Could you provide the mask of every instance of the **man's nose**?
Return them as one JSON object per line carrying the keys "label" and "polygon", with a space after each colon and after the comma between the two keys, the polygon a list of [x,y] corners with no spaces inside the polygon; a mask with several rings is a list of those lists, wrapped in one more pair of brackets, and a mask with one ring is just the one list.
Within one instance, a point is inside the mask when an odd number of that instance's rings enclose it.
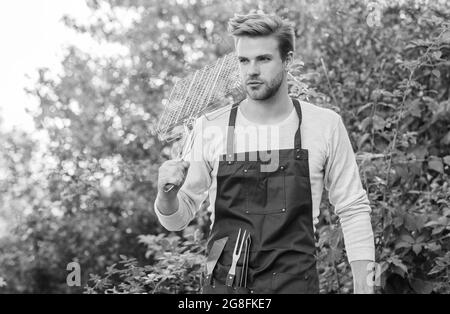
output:
{"label": "man's nose", "polygon": [[248,70],[248,75],[251,76],[256,76],[260,74],[259,64],[258,66],[256,63],[257,62],[250,62]]}

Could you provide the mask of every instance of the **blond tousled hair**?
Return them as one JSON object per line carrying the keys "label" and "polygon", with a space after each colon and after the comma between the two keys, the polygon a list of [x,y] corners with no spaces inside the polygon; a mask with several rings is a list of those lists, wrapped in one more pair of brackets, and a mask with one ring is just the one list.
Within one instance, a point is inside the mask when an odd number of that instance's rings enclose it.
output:
{"label": "blond tousled hair", "polygon": [[287,21],[274,14],[252,13],[245,15],[239,15],[237,14],[228,21],[228,30],[235,38],[235,40],[242,36],[256,37],[263,36],[273,36],[278,40],[280,56],[284,62],[287,56],[290,51],[294,51],[295,43],[294,27]]}

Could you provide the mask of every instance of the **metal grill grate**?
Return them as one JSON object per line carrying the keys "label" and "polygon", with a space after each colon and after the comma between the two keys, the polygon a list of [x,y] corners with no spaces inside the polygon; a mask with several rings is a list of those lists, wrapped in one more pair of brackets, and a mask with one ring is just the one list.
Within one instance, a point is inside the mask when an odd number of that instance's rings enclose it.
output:
{"label": "metal grill grate", "polygon": [[171,92],[168,100],[165,105],[164,110],[159,121],[156,131],[160,140],[169,141],[179,138],[186,130],[186,124],[191,129],[193,121],[201,115],[215,110],[231,103],[235,103],[243,99],[245,95],[240,83],[239,76],[239,66],[237,58],[234,53],[230,53],[219,59],[214,63],[208,65],[176,83]]}

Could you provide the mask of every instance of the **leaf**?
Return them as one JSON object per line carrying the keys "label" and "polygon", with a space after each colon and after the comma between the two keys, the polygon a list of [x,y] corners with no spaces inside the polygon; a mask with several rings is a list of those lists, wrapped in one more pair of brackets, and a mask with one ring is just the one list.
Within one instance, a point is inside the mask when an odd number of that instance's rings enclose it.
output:
{"label": "leaf", "polygon": [[440,234],[438,233],[440,233],[446,229],[446,226],[440,226],[438,227],[434,229],[433,228],[432,235]]}
{"label": "leaf", "polygon": [[400,262],[398,263],[394,263],[394,265],[400,268],[404,273],[408,273],[408,269],[407,266]]}
{"label": "leaf", "polygon": [[450,217],[450,208],[445,208],[443,211],[443,216],[448,217]]}
{"label": "leaf", "polygon": [[438,25],[443,23],[445,21],[442,18],[434,15],[431,18],[431,20],[433,23]]}
{"label": "leaf", "polygon": [[327,263],[332,264],[338,261],[342,258],[343,252],[343,250],[341,249],[330,249],[328,251],[325,259]]}
{"label": "leaf", "polygon": [[391,92],[384,90],[380,90],[381,94],[384,96],[388,97],[392,97],[394,96]]}
{"label": "leaf", "polygon": [[155,242],[155,236],[153,235],[139,235],[138,238],[139,243],[142,243],[148,245],[153,245]]}
{"label": "leaf", "polygon": [[396,243],[395,248],[396,249],[405,248],[409,248],[411,247],[411,243],[404,241],[400,241]]}
{"label": "leaf", "polygon": [[432,282],[430,282],[418,279],[412,279],[410,282],[411,286],[417,294],[429,294],[433,291],[434,285]]}
{"label": "leaf", "polygon": [[449,225],[449,219],[446,218],[448,217],[443,216],[441,217],[439,217],[438,220],[439,224],[443,226],[445,226]]}
{"label": "leaf", "polygon": [[432,156],[428,162],[428,165],[429,169],[436,171],[440,173],[444,173],[444,168],[442,160],[434,156]]}
{"label": "leaf", "polygon": [[421,118],[422,112],[420,108],[420,107],[416,106],[418,107],[413,107],[408,109],[408,110],[412,116],[416,117],[417,118]]}
{"label": "leaf", "polygon": [[415,243],[414,237],[413,239],[409,234],[402,234],[400,237],[401,240],[411,244]]}
{"label": "leaf", "polygon": [[5,280],[1,277],[0,278],[0,288],[3,287],[5,287],[7,285]]}
{"label": "leaf", "polygon": [[386,124],[386,121],[382,118],[376,115],[375,115],[372,120],[373,126],[374,129],[379,130],[383,130]]}
{"label": "leaf", "polygon": [[396,229],[397,228],[398,228],[403,224],[404,220],[402,216],[398,216],[393,219],[393,223]]}
{"label": "leaf", "polygon": [[439,70],[434,69],[431,73],[438,78],[440,78],[441,74]]}
{"label": "leaf", "polygon": [[418,60],[413,60],[411,61],[403,61],[402,64],[405,68],[411,71],[412,71],[418,67],[420,63]]}
{"label": "leaf", "polygon": [[440,51],[434,51],[436,52],[432,52],[434,53],[432,54],[435,59],[439,60],[441,58],[442,54],[442,52]]}
{"label": "leaf", "polygon": [[359,138],[357,145],[358,145],[358,149],[361,149],[362,145],[370,138],[371,134],[367,133],[364,134],[364,135]]}
{"label": "leaf", "polygon": [[413,153],[416,157],[418,159],[424,159],[425,157],[428,153],[427,147],[421,145],[414,148]]}
{"label": "leaf", "polygon": [[89,280],[95,282],[97,282],[101,280],[100,276],[96,274],[89,274],[89,278],[90,276]]}
{"label": "leaf", "polygon": [[[380,102],[379,101],[378,105],[388,108],[394,109],[398,108],[396,106],[390,103]],[[396,95],[392,95],[393,97],[397,97]]]}
{"label": "leaf", "polygon": [[447,42],[450,43],[450,31],[445,32],[442,36],[442,40],[443,42]]}
{"label": "leaf", "polygon": [[176,249],[180,243],[180,239],[179,237],[175,237],[171,239],[170,243],[173,249]]}
{"label": "leaf", "polygon": [[381,273],[383,273],[387,271],[389,267],[389,263],[385,261],[384,260],[381,264]]}
{"label": "leaf", "polygon": [[[422,230],[426,221],[427,221],[427,216],[425,215],[415,215],[415,222],[417,230]],[[415,241],[418,242],[422,242],[422,239],[421,241],[417,240],[424,236],[419,236],[419,238]]]}
{"label": "leaf", "polygon": [[444,269],[443,267],[439,266],[435,266],[435,268],[434,266],[428,274],[429,275],[434,275],[439,273],[443,271]]}
{"label": "leaf", "polygon": [[441,139],[441,143],[443,143],[445,145],[449,145],[450,143],[450,131]]}
{"label": "leaf", "polygon": [[439,251],[441,248],[442,247],[438,244],[434,242],[430,243],[429,242],[426,246],[426,249],[431,251],[434,252]]}
{"label": "leaf", "polygon": [[408,107],[408,111],[410,112],[412,116],[419,118],[421,117],[422,113],[422,111],[420,107],[421,101],[421,99],[420,98],[416,98],[410,103]]}
{"label": "leaf", "polygon": [[445,164],[450,165],[450,155],[443,157],[443,160]]}
{"label": "leaf", "polygon": [[114,264],[108,267],[107,268],[107,273],[112,273],[116,270],[115,268],[117,264],[115,262]]}
{"label": "leaf", "polygon": [[425,234],[422,234],[418,236],[415,241],[417,243],[423,243],[424,241],[427,237]]}
{"label": "leaf", "polygon": [[422,250],[422,244],[414,244],[412,248],[412,249],[416,254],[417,256]]}
{"label": "leaf", "polygon": [[371,122],[371,118],[369,117],[367,117],[361,121],[360,126],[359,125],[360,130],[365,131],[370,123]]}
{"label": "leaf", "polygon": [[370,108],[373,104],[374,103],[370,102],[358,108],[357,113],[358,114],[359,114],[366,109]]}
{"label": "leaf", "polygon": [[161,239],[160,243],[163,249],[164,250],[168,250],[170,247],[170,243],[168,239],[164,238],[165,239]]}
{"label": "leaf", "polygon": [[406,214],[404,218],[404,224],[406,229],[410,231],[415,231],[419,228],[417,228],[416,219],[413,215],[409,214]]}
{"label": "leaf", "polygon": [[407,271],[405,271],[405,267],[402,267],[395,265],[394,269],[393,267],[393,272],[399,275],[403,278],[404,278],[407,273]]}
{"label": "leaf", "polygon": [[431,221],[427,222],[424,226],[425,227],[431,227],[437,225],[439,225],[439,222],[435,221]]}

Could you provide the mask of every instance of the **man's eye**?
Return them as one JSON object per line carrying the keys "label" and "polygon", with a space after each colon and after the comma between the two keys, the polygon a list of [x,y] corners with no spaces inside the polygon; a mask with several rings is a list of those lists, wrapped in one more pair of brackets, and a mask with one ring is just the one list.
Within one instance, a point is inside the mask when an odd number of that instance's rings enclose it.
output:
{"label": "man's eye", "polygon": [[240,63],[246,63],[249,61],[247,60],[242,59],[241,58]]}

